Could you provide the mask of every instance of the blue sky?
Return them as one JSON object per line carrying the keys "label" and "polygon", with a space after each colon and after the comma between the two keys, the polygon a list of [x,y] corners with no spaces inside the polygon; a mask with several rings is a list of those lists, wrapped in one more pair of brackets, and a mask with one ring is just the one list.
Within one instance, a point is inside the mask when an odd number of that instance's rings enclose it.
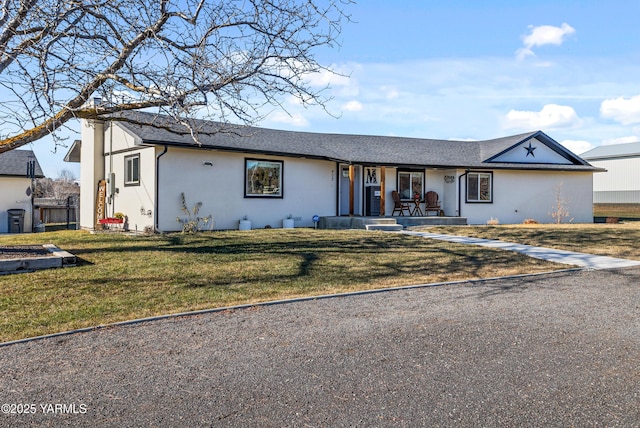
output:
{"label": "blue sky", "polygon": [[[341,46],[335,49],[324,49],[316,54],[319,60],[341,75],[323,74],[309,77],[318,87],[330,83],[332,100],[327,106],[333,117],[320,108],[304,108],[294,99],[283,100],[288,113],[274,111],[260,125],[265,127],[305,131],[470,140],[487,139],[540,130],[579,154],[598,145],[640,141],[640,33],[636,25],[640,10],[640,2],[610,0],[606,1],[497,1],[361,0],[348,8],[354,22],[346,25],[340,38]],[[78,165],[62,163],[65,149],[52,156],[53,142],[45,139],[32,145],[48,176],[56,176],[62,168],[69,168],[79,176]]]}

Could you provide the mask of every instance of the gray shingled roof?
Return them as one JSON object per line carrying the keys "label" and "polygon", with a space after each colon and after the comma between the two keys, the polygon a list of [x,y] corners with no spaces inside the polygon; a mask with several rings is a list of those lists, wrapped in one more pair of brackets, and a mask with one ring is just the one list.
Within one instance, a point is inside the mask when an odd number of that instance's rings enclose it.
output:
{"label": "gray shingled roof", "polygon": [[0,176],[13,176],[26,177],[27,173],[27,163],[31,160],[35,160],[35,174],[36,178],[43,178],[44,174],[32,150],[12,150],[0,154]]}
{"label": "gray shingled roof", "polygon": [[[224,124],[208,121],[193,121],[197,128],[201,147],[214,149],[262,154],[297,156],[363,164],[378,165],[474,168],[486,168],[588,170],[596,169],[540,131],[483,141],[460,141],[357,135],[315,133],[277,130],[263,128]],[[188,147],[197,147],[185,127],[166,116],[140,112],[126,112],[119,115],[125,119],[118,124],[136,137],[136,144],[163,144]],[[532,137],[538,138],[572,161],[573,165],[491,163],[487,160]]]}
{"label": "gray shingled roof", "polygon": [[636,157],[640,156],[640,141],[635,143],[628,143],[609,145],[605,145],[597,147],[582,154],[581,157],[591,160],[612,158],[631,157]]}

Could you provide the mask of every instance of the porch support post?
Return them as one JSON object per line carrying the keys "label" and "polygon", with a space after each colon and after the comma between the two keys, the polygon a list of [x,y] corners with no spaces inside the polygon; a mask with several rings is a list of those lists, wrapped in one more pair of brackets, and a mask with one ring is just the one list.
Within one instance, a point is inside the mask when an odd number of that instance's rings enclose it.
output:
{"label": "porch support post", "polygon": [[386,170],[385,166],[381,166],[380,188],[380,215],[381,217],[385,216],[385,197],[386,193],[385,189],[386,181]]}
{"label": "porch support post", "polygon": [[353,164],[350,164],[349,167],[349,216],[353,216],[354,214],[354,192],[355,172],[355,168]]}

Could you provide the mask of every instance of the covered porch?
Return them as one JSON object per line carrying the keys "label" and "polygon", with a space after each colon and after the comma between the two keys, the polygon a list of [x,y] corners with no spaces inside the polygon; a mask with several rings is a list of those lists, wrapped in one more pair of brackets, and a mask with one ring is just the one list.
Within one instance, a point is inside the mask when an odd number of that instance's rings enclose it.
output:
{"label": "covered porch", "polygon": [[[460,200],[459,177],[466,175],[464,170],[451,168],[419,167],[404,167],[396,165],[377,165],[338,164],[337,216],[390,217],[397,218],[399,224],[407,225],[422,224],[449,224],[449,218],[454,218],[460,215],[459,198]],[[435,204],[427,203],[428,194],[435,195]],[[433,216],[441,219],[425,219]]]}

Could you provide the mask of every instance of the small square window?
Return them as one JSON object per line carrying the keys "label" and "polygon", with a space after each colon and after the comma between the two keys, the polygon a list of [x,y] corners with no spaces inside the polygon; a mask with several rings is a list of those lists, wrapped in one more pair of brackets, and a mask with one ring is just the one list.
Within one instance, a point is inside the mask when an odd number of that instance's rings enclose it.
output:
{"label": "small square window", "polygon": [[469,172],[467,175],[467,202],[492,203],[492,172],[485,173],[477,172]]}
{"label": "small square window", "polygon": [[140,184],[139,172],[140,164],[140,156],[138,153],[137,155],[129,156],[125,157],[125,186],[136,186]]}

